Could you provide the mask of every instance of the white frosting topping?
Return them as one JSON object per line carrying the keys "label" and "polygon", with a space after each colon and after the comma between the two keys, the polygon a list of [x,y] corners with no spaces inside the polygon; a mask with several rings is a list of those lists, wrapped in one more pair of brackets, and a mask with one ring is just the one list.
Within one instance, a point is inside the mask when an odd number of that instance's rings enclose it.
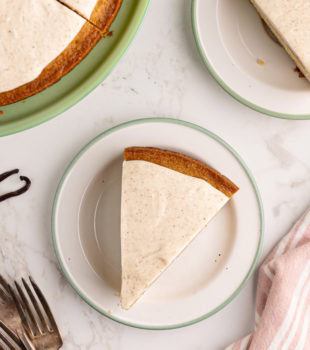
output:
{"label": "white frosting topping", "polygon": [[63,3],[67,5],[74,10],[75,10],[85,17],[85,18],[90,19],[90,17],[97,3],[97,0],[61,0]]}
{"label": "white frosting topping", "polygon": [[185,175],[170,169],[146,161],[124,161],[123,166],[121,216],[122,275],[121,303],[123,308],[129,309],[136,301],[155,280],[217,213],[229,199],[226,195],[219,191],[204,180]]}
{"label": "white frosting topping", "polygon": [[287,44],[295,53],[308,71],[310,72],[310,1],[306,0],[252,0],[258,7],[270,22],[274,29],[278,31]]}
{"label": "white frosting topping", "polygon": [[0,92],[8,91],[16,88],[37,78],[45,67],[59,55],[70,43],[78,33],[85,22],[80,16],[54,0],[0,0]]}

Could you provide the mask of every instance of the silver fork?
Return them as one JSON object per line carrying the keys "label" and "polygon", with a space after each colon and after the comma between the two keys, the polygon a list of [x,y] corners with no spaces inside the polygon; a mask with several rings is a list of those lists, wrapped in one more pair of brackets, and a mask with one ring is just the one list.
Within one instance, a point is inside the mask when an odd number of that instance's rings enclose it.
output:
{"label": "silver fork", "polygon": [[[20,349],[20,345],[19,347],[15,340],[13,340],[12,333],[10,329],[1,321],[0,322],[0,350],[7,350],[5,349],[15,350]],[[22,347],[23,349],[25,348],[23,347]]]}
{"label": "silver fork", "polygon": [[[5,323],[6,333],[13,339],[16,344],[22,345],[17,333],[23,331],[23,327],[21,321],[17,308],[11,293],[10,287],[6,280],[0,274],[0,321],[2,325]],[[4,329],[4,327],[1,328]]]}
{"label": "silver fork", "polygon": [[27,349],[31,349],[31,345],[35,350],[56,350],[60,349],[63,343],[59,329],[48,304],[40,289],[31,277],[29,277],[30,285],[22,278],[22,288],[18,282],[14,281],[16,289],[16,291],[9,287],[10,291],[15,303],[25,330],[20,338]]}

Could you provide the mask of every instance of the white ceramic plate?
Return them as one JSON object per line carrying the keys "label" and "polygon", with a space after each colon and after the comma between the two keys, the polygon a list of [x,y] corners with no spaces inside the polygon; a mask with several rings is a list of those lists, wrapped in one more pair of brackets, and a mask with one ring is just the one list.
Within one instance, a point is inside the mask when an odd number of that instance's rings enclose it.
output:
{"label": "white ceramic plate", "polygon": [[[59,185],[55,198],[52,223],[55,251],[61,267],[67,279],[83,299],[98,311],[115,320],[128,325],[152,329],[164,329],[184,326],[200,321],[221,309],[241,290],[254,268],[262,241],[263,223],[263,214],[261,201],[253,178],[244,163],[232,148],[214,134],[193,124],[171,119],[144,119],[123,124],[107,131],[97,137],[81,150],[68,167]],[[122,155],[124,148],[130,146],[154,146],[181,152],[199,159],[207,163],[229,177],[239,186],[240,190],[208,226],[154,284],[130,311],[124,311],[119,307],[120,267],[120,211]]]}
{"label": "white ceramic plate", "polygon": [[[272,116],[290,119],[310,119],[310,85],[305,78],[299,78],[297,73],[293,71],[296,66],[283,49],[268,36],[256,11],[249,0],[192,0],[192,22],[195,39],[202,58],[210,72],[222,87],[235,98],[244,104],[258,111]],[[264,65],[258,64],[258,60],[264,61]]]}

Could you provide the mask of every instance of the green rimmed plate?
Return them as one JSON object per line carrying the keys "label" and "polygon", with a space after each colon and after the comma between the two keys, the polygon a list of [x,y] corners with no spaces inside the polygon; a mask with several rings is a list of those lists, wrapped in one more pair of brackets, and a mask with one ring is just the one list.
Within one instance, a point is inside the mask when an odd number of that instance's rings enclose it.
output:
{"label": "green rimmed plate", "polygon": [[249,1],[239,0],[234,1],[212,0],[192,0],[192,26],[195,39],[201,58],[211,74],[220,85],[233,97],[245,105],[259,112],[275,117],[287,119],[310,119],[310,84],[304,79],[299,78],[298,73],[294,72],[296,66],[281,46],[274,42],[268,35],[259,16]]}
{"label": "green rimmed plate", "polygon": [[94,89],[110,72],[121,57],[133,39],[142,21],[148,6],[150,0],[125,0],[111,28],[115,32],[113,36],[101,40],[88,56],[71,72],[57,83],[40,93],[32,97],[14,104],[0,108],[0,109],[4,113],[0,115],[0,136],[11,134],[30,128],[44,122],[61,113],[76,103]]}
{"label": "green rimmed plate", "polygon": [[[52,224],[54,247],[58,261],[66,278],[75,290],[88,304],[101,313],[116,321],[130,326],[148,329],[169,329],[187,326],[209,317],[223,308],[239,293],[253,272],[259,253],[262,242],[264,221],[262,204],[255,181],[248,168],[233,148],[213,133],[194,124],[172,119],[152,118],[128,122],[103,132],[83,148],[70,163],[63,176],[56,192],[53,209]],[[206,162],[228,176],[241,188],[229,203],[165,272],[129,312],[120,309],[118,290],[120,286],[120,200],[122,155],[124,147],[133,146],[155,146],[184,153]]]}

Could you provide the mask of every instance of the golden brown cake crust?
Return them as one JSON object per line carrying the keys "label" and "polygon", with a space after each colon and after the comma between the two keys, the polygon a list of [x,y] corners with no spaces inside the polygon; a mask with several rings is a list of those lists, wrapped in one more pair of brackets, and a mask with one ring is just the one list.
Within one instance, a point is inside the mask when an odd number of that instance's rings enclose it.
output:
{"label": "golden brown cake crust", "polygon": [[187,175],[205,180],[228,197],[232,197],[238,190],[239,188],[227,178],[214,169],[195,159],[179,153],[161,149],[148,147],[129,147],[124,150],[124,160],[128,161],[135,160],[142,160],[154,163],[171,169]]}
{"label": "golden brown cake crust", "polygon": [[122,4],[122,0],[98,0],[89,20],[90,20],[90,22],[96,26],[101,30],[103,35],[107,34],[111,25],[117,14]]}
{"label": "golden brown cake crust", "polygon": [[100,32],[95,27],[88,23],[85,23],[80,31],[74,39],[61,54],[46,67],[36,79],[13,90],[6,92],[0,93],[0,106],[11,104],[31,96],[41,91],[55,83],[72,70],[82,59],[86,57],[93,47],[97,44],[101,37]]}

